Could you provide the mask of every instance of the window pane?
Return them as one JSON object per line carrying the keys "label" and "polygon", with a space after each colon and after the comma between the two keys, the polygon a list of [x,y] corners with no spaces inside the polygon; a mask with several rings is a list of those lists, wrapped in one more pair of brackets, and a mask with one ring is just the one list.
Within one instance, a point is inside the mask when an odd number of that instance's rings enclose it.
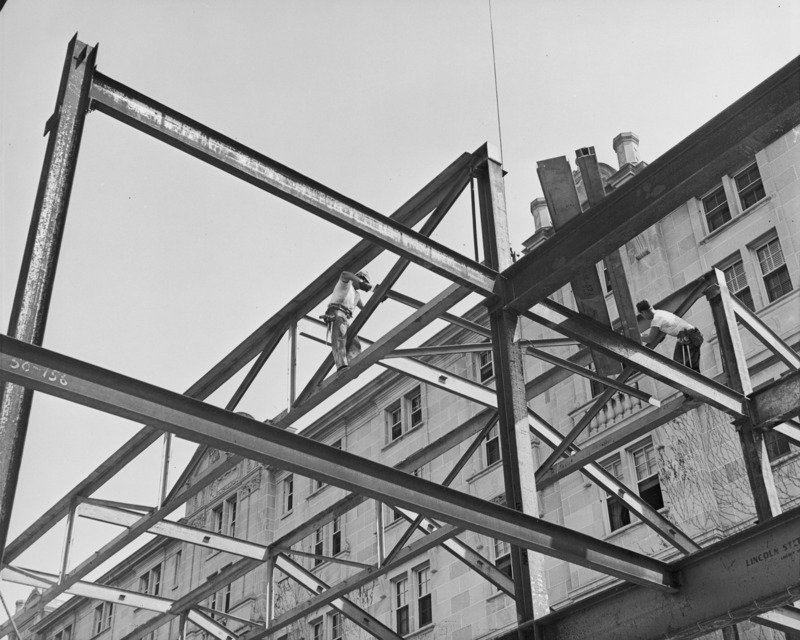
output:
{"label": "window pane", "polygon": [[764,440],[769,460],[772,461],[791,452],[790,441],[784,436],[778,432],[771,430],[764,433]]}
{"label": "window pane", "polygon": [[332,524],[331,555],[335,556],[341,553],[342,549],[341,538],[342,540],[341,527],[341,523],[340,518],[335,518]]}
{"label": "window pane", "polygon": [[706,215],[709,231],[715,230],[731,219],[731,215],[725,195],[724,189],[721,185],[716,191],[702,199],[703,207]]}
{"label": "window pane", "polygon": [[483,351],[479,353],[479,377],[481,382],[485,382],[489,380],[493,377],[493,357],[491,351]]}
{"label": "window pane", "polygon": [[410,426],[413,427],[420,425],[422,422],[422,412],[421,391],[417,389],[408,396],[408,404],[410,415]]}
{"label": "window pane", "polygon": [[769,301],[771,302],[792,291],[792,287],[787,267],[784,265],[765,277],[765,283]]}
{"label": "window pane", "polygon": [[630,512],[624,506],[620,500],[615,496],[609,495],[606,500],[607,510],[609,519],[610,531],[614,531],[631,523],[631,519]]}
{"label": "window pane", "polygon": [[761,268],[762,274],[766,275],[784,264],[785,262],[780,243],[776,238],[757,250],[757,254]]}
{"label": "window pane", "polygon": [[754,164],[736,177],[735,181],[741,204],[743,210],[748,208],[765,197],[766,195],[757,165]]}

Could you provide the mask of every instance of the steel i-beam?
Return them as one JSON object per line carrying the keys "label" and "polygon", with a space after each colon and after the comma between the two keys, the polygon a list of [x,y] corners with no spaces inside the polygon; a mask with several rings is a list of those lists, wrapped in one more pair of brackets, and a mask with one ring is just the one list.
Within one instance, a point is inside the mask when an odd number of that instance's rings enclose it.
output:
{"label": "steel i-beam", "polygon": [[[597,540],[591,537],[436,484],[304,437],[136,380],[3,336],[0,340],[0,375],[3,379],[139,422],[151,422],[180,436],[310,477],[442,520],[529,549],[652,587],[670,589],[673,583],[662,562]],[[54,370],[58,373],[53,381],[48,374]]]}
{"label": "steel i-beam", "polygon": [[91,91],[92,107],[136,128],[316,215],[378,244],[472,290],[487,296],[493,296],[496,272],[380,214],[217,132],[97,72]]}
{"label": "steel i-beam", "polygon": [[[49,138],[10,319],[8,334],[15,338],[38,345],[42,345],[66,218],[95,64],[97,49],[78,41],[76,35],[69,44],[54,114],[48,123]],[[0,388],[0,560],[4,553],[30,413],[32,397],[29,391],[11,384],[2,384]]]}

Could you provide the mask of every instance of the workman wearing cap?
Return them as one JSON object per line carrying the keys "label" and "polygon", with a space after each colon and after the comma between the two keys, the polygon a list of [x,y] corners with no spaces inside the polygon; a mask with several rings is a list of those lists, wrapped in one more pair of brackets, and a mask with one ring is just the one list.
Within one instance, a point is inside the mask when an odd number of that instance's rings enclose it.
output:
{"label": "workman wearing cap", "polygon": [[637,303],[636,307],[643,317],[651,322],[649,331],[644,332],[640,335],[645,343],[649,343],[655,340],[660,332],[675,337],[677,341],[672,359],[698,372],[699,372],[700,352],[700,346],[704,340],[700,331],[695,327],[678,316],[670,312],[653,308],[647,300],[643,300]]}
{"label": "workman wearing cap", "polygon": [[361,353],[361,343],[356,335],[348,342],[347,337],[349,322],[352,317],[355,306],[362,310],[363,304],[359,291],[369,292],[371,288],[368,272],[362,270],[355,274],[348,271],[342,272],[335,286],[324,317],[331,335],[331,342],[332,354],[338,371],[349,367],[349,360]]}

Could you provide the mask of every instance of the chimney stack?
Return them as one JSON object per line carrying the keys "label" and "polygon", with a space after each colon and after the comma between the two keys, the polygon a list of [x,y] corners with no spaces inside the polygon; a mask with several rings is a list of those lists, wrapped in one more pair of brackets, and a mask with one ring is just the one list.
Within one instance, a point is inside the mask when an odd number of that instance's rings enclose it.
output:
{"label": "chimney stack", "polygon": [[617,155],[619,169],[628,164],[637,164],[640,162],[639,149],[639,139],[637,135],[631,132],[622,132],[613,139],[613,148]]}
{"label": "chimney stack", "polygon": [[538,231],[543,229],[552,227],[552,222],[546,202],[545,198],[540,197],[534,199],[530,204],[530,208],[534,221],[535,230]]}

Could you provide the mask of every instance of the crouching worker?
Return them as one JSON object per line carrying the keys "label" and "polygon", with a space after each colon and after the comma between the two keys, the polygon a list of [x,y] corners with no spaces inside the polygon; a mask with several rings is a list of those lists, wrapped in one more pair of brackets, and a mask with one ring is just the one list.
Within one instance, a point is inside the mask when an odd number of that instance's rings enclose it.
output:
{"label": "crouching worker", "polygon": [[700,347],[704,339],[699,330],[678,316],[670,312],[653,308],[647,300],[643,300],[637,303],[636,307],[643,317],[651,322],[649,331],[641,333],[642,340],[646,343],[653,342],[658,336],[659,332],[676,338],[676,343],[672,359],[700,373]]}
{"label": "crouching worker", "polygon": [[360,271],[355,274],[345,270],[340,276],[335,286],[325,314],[323,318],[328,325],[328,330],[331,336],[332,355],[338,371],[349,367],[349,361],[361,352],[361,345],[357,336],[353,336],[352,340],[348,341],[347,336],[350,321],[356,306],[362,310],[363,304],[359,291],[369,292],[371,288],[367,271]]}

